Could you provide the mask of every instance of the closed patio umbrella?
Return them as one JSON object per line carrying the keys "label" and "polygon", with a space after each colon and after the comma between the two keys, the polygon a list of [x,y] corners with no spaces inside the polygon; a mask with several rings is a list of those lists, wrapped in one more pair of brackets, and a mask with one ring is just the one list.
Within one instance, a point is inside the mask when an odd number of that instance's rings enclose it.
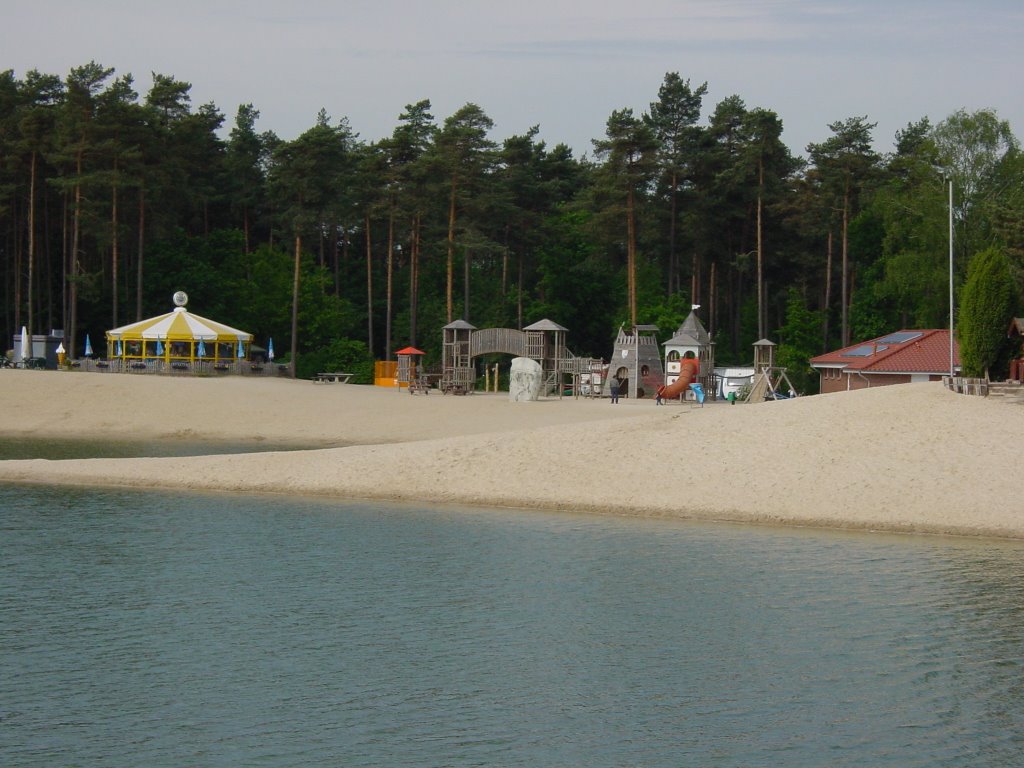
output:
{"label": "closed patio umbrella", "polygon": [[84,353],[85,357],[90,357],[94,354],[89,334],[86,334],[85,340]]}
{"label": "closed patio umbrella", "polygon": [[268,342],[267,355],[268,360],[273,361],[274,359],[274,347],[272,338],[269,338]]}
{"label": "closed patio umbrella", "polygon": [[204,340],[200,339],[196,352],[198,357],[206,357],[206,350]]}

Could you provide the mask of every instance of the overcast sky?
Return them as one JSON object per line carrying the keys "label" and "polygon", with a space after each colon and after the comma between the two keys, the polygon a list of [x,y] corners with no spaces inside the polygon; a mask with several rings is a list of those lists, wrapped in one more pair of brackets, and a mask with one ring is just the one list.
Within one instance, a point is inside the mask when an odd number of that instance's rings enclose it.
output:
{"label": "overcast sky", "polygon": [[1020,138],[1023,130],[1024,3],[1019,0],[498,0],[170,0],[160,3],[149,0],[1,0],[0,69],[13,69],[19,78],[32,68],[59,76],[91,60],[135,76],[137,89],[144,97],[154,71],[192,83],[193,106],[212,101],[226,116],[229,129],[238,105],[251,102],[261,113],[257,127],[291,140],[313,124],[321,106],[334,121],[344,116],[364,141],[390,136],[405,105],[430,98],[438,124],[468,101],[479,104],[494,121],[496,142],[537,125],[549,146],[564,141],[579,154],[592,152],[591,140],[602,136],[610,111],[630,106],[639,115],[655,100],[665,73],[674,70],[695,87],[706,81],[705,118],[719,101],[735,93],[750,107],[773,109],[784,122],[783,138],[796,154],[829,136],[828,123],[863,114],[876,123],[876,148],[891,151],[895,131],[927,115],[935,124],[958,109],[994,108]]}

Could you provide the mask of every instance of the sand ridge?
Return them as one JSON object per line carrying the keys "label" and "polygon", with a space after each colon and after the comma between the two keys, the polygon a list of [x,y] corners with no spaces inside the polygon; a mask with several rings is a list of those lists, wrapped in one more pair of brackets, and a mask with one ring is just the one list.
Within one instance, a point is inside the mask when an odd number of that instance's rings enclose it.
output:
{"label": "sand ridge", "polygon": [[7,407],[0,438],[43,437],[182,439],[310,446],[311,450],[171,458],[0,461],[0,481],[297,494],[549,509],[627,515],[761,522],[877,530],[1024,537],[1024,516],[1013,446],[1024,425],[1024,407],[948,392],[939,384],[909,384],[752,405],[672,403],[658,408],[652,401],[557,400],[513,404],[504,394],[416,395],[375,387],[236,377],[212,379],[3,370],[0,385]]}

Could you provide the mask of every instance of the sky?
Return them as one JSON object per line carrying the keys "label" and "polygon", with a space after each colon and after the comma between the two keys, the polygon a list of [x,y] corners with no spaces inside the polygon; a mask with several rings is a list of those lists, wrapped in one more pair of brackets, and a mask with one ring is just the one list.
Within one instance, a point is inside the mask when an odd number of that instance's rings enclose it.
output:
{"label": "sky", "polygon": [[314,124],[321,107],[335,123],[343,116],[365,142],[390,136],[405,106],[429,98],[438,125],[469,101],[479,105],[496,124],[490,138],[498,142],[538,125],[546,145],[568,144],[578,156],[593,154],[592,139],[601,138],[611,111],[630,107],[637,115],[648,111],[667,72],[676,72],[694,87],[707,82],[702,125],[719,101],[737,94],[747,106],[774,110],[784,123],[783,139],[795,154],[805,155],[807,144],[829,138],[829,124],[860,115],[875,123],[875,149],[891,152],[896,132],[926,116],[934,125],[958,110],[994,109],[1019,138],[1024,134],[1024,102],[1019,85],[1024,69],[1024,2],[1009,0],[483,0],[167,0],[0,0],[0,71],[11,68],[19,78],[32,69],[63,76],[73,67],[93,61],[134,77],[141,98],[149,88],[152,71],[191,83],[192,106],[212,102],[226,115],[225,136],[240,104],[251,103],[261,112],[256,127],[290,141]]}

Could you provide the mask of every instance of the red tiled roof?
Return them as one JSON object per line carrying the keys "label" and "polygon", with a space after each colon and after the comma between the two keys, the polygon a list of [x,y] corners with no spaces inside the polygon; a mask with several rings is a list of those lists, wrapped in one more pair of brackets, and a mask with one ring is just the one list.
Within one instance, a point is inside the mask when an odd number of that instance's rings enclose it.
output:
{"label": "red tiled roof", "polygon": [[[896,332],[901,335],[917,335],[904,341],[894,341],[890,338],[898,334],[888,334],[815,357],[809,361],[812,366],[880,373],[927,373],[934,374],[949,373],[949,329],[910,330]],[[953,354],[955,367],[960,365],[958,344],[954,338]]]}

